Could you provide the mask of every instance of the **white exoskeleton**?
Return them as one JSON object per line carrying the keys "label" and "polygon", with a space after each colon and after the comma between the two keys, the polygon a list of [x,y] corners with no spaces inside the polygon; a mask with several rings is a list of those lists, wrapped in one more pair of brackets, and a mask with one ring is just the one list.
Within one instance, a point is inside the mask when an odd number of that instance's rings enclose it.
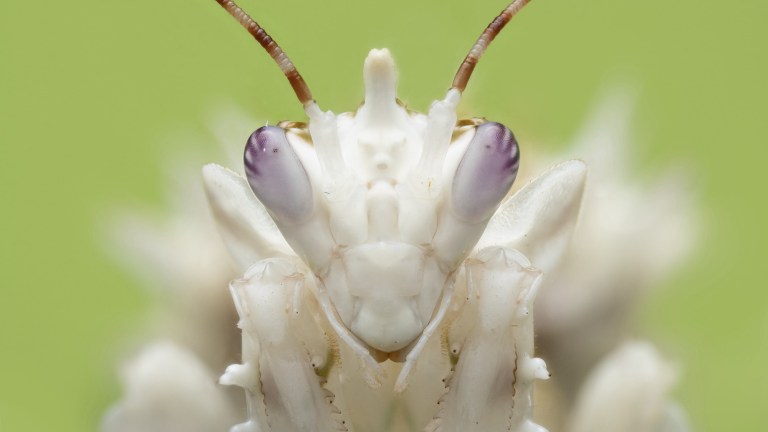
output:
{"label": "white exoskeleton", "polygon": [[242,363],[228,367],[220,382],[245,388],[250,419],[232,431],[323,431],[352,430],[363,432],[402,430],[457,431],[543,431],[532,419],[532,382],[549,377],[543,360],[534,357],[532,305],[542,273],[555,264],[576,220],[587,170],[580,160],[559,164],[504,201],[518,172],[519,153],[516,139],[504,125],[479,119],[457,121],[455,110],[474,66],[492,39],[527,1],[515,0],[491,23],[467,56],[445,98],[434,102],[426,115],[409,111],[396,98],[396,67],[388,50],[372,49],[364,63],[365,101],[357,111],[338,115],[320,110],[293,64],[262,28],[230,0],[217,0],[267,49],[289,79],[308,116],[309,123],[286,122],[257,129],[246,142],[244,176],[212,164],[204,168],[205,189],[227,245],[246,273],[229,286],[239,314],[243,340]]}

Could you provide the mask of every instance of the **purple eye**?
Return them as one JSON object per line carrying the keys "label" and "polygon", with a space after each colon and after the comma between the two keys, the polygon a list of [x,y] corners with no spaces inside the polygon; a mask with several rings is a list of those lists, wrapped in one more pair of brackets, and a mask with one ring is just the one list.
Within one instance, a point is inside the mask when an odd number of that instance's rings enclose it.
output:
{"label": "purple eye", "polygon": [[249,138],[245,147],[244,158],[246,177],[251,188],[260,201],[280,222],[289,223],[300,223],[306,221],[311,215],[313,211],[313,192],[308,176],[304,167],[289,142],[284,129],[273,126],[265,126],[255,131]]}
{"label": "purple eye", "polygon": [[489,122],[478,126],[474,136],[457,168],[453,181],[452,192],[452,207],[457,217],[469,223],[475,223],[489,218],[509,190],[518,172],[519,160],[519,151],[516,139],[510,130],[501,124],[494,122]]}

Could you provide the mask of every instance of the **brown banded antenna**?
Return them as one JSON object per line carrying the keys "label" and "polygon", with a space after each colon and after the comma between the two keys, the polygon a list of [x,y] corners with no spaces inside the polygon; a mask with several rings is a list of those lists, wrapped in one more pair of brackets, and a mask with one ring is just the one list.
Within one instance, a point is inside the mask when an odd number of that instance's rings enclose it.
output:
{"label": "brown banded antenna", "polygon": [[284,73],[300,102],[305,106],[310,105],[313,101],[313,97],[306,83],[290,59],[280,47],[264,29],[232,0],[216,0],[221,6],[245,28],[268,53]]}
{"label": "brown banded antenna", "polygon": [[524,6],[528,4],[531,0],[515,0],[506,7],[487,27],[475,43],[460,66],[455,76],[451,87],[461,92],[463,92],[474,69],[480,58],[491,43],[504,27]]}
{"label": "brown banded antenna", "polygon": [[[313,102],[312,94],[303,78],[289,58],[280,47],[264,29],[232,0],[215,0],[245,28],[268,53],[284,73],[298,98],[305,107]],[[515,0],[506,7],[487,27],[472,47],[457,71],[451,87],[462,93],[466,87],[469,79],[479,60],[493,40],[510,20],[532,0]]]}

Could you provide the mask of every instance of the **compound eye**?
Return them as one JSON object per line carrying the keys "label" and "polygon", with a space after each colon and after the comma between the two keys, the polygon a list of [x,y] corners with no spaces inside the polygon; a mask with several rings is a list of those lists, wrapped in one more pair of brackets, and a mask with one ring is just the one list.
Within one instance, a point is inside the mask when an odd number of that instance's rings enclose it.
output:
{"label": "compound eye", "polygon": [[510,130],[500,123],[490,122],[477,126],[475,134],[468,146],[464,155],[458,166],[453,179],[452,192],[452,207],[457,217],[468,223],[475,223],[488,219],[508,192],[518,172],[519,160],[519,151],[516,139]]}
{"label": "compound eye", "polygon": [[255,131],[249,138],[246,145],[244,154],[245,172],[249,185],[257,197],[279,222],[294,224],[304,222],[313,214],[313,191],[306,170],[288,140],[284,129],[273,126],[265,126]]}

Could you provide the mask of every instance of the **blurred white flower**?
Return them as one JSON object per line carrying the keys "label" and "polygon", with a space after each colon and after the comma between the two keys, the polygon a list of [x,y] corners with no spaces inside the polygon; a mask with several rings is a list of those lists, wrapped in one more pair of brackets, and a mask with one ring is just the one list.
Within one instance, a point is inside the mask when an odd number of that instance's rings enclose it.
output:
{"label": "blurred white flower", "polygon": [[[578,155],[588,163],[590,177],[585,193],[578,227],[562,262],[547,274],[536,303],[536,323],[537,345],[555,378],[546,384],[548,392],[558,393],[556,406],[544,409],[568,413],[575,405],[584,406],[584,384],[598,373],[597,364],[610,355],[618,362],[615,351],[627,341],[633,309],[646,291],[654,287],[692,251],[697,233],[697,223],[693,209],[693,196],[683,175],[675,167],[650,184],[633,181],[633,171],[629,159],[631,136],[629,128],[635,98],[624,89],[614,89],[605,94],[568,151],[568,156]],[[674,409],[664,410],[664,393],[643,395],[657,405],[657,424],[668,422],[663,417],[680,416]],[[657,430],[639,425],[625,429],[611,429],[597,419],[584,430],[586,419],[580,419],[576,430],[606,431],[623,430]],[[566,428],[568,415],[544,422],[555,430]],[[646,354],[644,358],[648,368],[662,369],[658,355]],[[664,384],[659,376],[658,388],[670,389],[673,382]],[[605,408],[621,422],[620,412]],[[552,156],[537,159],[545,165]],[[653,349],[645,346],[648,354]]]}
{"label": "blurred white flower", "polygon": [[232,424],[237,409],[226,396],[222,387],[215,384],[214,376],[195,354],[171,342],[156,342],[146,348],[124,368],[122,379],[125,387],[125,394],[122,401],[108,412],[104,420],[103,430],[126,432],[144,431],[149,432],[207,432],[225,429]]}
{"label": "blurred white flower", "polygon": [[650,344],[641,342],[626,342],[598,363],[583,385],[575,401],[575,406],[571,415],[569,430],[573,432],[617,431],[633,432],[654,431],[686,431],[687,427],[676,406],[665,401],[668,393],[676,380],[676,370],[664,361]]}
{"label": "blurred white flower", "polygon": [[[523,256],[506,257],[524,269],[532,264],[543,271],[535,307],[536,356],[544,358],[553,377],[537,389],[535,421],[555,431],[588,432],[682,432],[688,430],[683,413],[667,396],[676,381],[677,371],[649,343],[628,340],[627,317],[641,292],[652,286],[688,253],[695,235],[691,201],[682,181],[673,175],[651,185],[633,185],[625,178],[630,171],[626,158],[631,103],[626,96],[611,94],[600,106],[568,154],[586,160],[589,172],[580,218],[570,243],[567,235],[553,242],[553,250],[541,251],[521,240]],[[229,364],[240,362],[241,339],[227,284],[259,259],[292,255],[284,239],[274,237],[275,228],[262,229],[271,223],[258,205],[247,211],[255,220],[235,219],[226,211],[216,217],[228,225],[223,231],[227,246],[237,262],[233,263],[225,252],[203,199],[200,182],[183,173],[184,187],[173,195],[182,198],[166,223],[151,223],[144,216],[126,215],[116,229],[121,257],[136,270],[148,276],[155,286],[167,287],[157,342],[151,342],[128,363],[123,374],[125,396],[105,416],[103,432],[223,431],[250,418],[268,417],[269,413],[253,412],[258,403],[214,382]],[[365,417],[381,431],[443,430],[447,420],[460,421],[462,405],[443,397],[441,409],[435,403],[444,392],[451,365],[438,337],[434,337],[418,367],[427,372],[416,376],[402,395],[392,394],[397,365],[383,362],[385,380],[377,390],[368,385],[363,366],[355,362],[341,362],[339,374],[325,374],[333,406],[341,410],[340,419],[354,419],[336,426],[352,430]],[[524,168],[517,185],[525,185],[553,162],[568,158],[543,155],[532,145],[524,147]],[[224,383],[275,391],[246,366],[233,366],[222,379]],[[236,121],[223,127],[217,121],[213,131],[225,148],[247,136],[254,122]],[[240,293],[241,325],[246,331],[242,353],[245,364],[259,347],[250,346],[251,317],[242,311],[249,295]],[[209,182],[209,195],[219,213],[237,187],[229,185],[216,192],[216,183]],[[335,359],[354,358],[343,343],[335,344]],[[533,299],[536,287],[521,291],[521,311]],[[523,318],[518,336],[521,340],[531,337],[534,332]],[[511,372],[535,376],[547,370],[533,362],[532,369]],[[492,236],[506,224],[492,222],[487,235]],[[240,427],[237,431],[260,431],[253,422]],[[539,205],[543,197],[530,196],[530,206]],[[546,232],[536,236],[556,236],[560,233]],[[546,226],[563,229],[554,222]]]}

